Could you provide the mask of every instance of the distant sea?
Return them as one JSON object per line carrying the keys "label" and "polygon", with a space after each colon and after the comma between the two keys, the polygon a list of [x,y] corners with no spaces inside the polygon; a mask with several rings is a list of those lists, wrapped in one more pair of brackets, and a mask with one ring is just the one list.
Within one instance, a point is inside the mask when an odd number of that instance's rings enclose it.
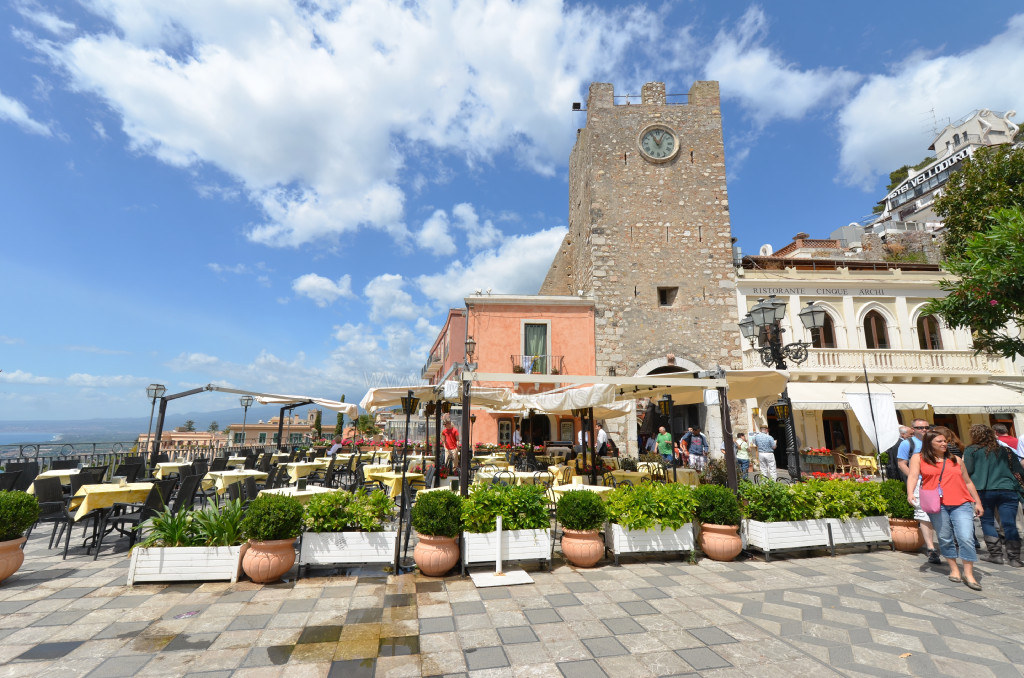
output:
{"label": "distant sea", "polygon": [[0,432],[0,445],[14,444],[19,443],[39,443],[54,442],[60,438],[60,434],[45,432],[23,432]]}

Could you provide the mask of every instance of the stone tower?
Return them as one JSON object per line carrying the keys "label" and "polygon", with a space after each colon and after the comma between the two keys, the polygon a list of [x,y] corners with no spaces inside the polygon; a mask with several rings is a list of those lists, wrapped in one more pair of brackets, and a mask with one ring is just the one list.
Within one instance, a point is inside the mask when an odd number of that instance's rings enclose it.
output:
{"label": "stone tower", "polygon": [[[696,82],[684,103],[667,103],[664,83],[645,83],[640,103],[616,103],[612,84],[594,82],[589,89],[586,126],[580,130],[570,158],[569,229],[542,286],[540,294],[590,294],[596,299],[597,373],[626,376],[671,370],[666,355],[675,354],[677,366],[685,370],[741,367],[741,342],[738,325],[718,82]],[[701,413],[707,430],[718,421],[716,412]]]}

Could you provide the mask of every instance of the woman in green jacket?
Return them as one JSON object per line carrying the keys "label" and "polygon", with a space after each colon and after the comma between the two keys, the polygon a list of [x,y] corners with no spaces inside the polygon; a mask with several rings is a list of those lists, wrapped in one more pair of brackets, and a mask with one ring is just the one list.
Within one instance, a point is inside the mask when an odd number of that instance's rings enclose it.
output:
{"label": "woman in green jacket", "polygon": [[994,521],[997,510],[1005,538],[1005,552],[1010,565],[1016,567],[1024,566],[1020,559],[1021,538],[1016,526],[1016,517],[1019,499],[1018,494],[1018,483],[1012,471],[1024,474],[1024,470],[1014,452],[1007,447],[1000,445],[992,428],[982,425],[975,425],[970,428],[971,444],[964,451],[965,466],[978,492],[984,511],[981,517],[981,524],[988,552],[987,561],[997,564],[1003,564],[1003,540],[999,535]]}

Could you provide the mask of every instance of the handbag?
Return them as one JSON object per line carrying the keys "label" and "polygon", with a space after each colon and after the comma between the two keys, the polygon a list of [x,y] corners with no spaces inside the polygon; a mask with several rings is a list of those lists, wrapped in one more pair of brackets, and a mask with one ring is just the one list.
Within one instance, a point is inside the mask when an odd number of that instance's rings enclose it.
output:
{"label": "handbag", "polygon": [[1020,501],[1024,502],[1024,477],[1022,477],[1020,461],[1018,461],[1015,467],[1014,463],[1016,459],[1015,455],[1011,449],[1007,447],[1005,450],[1007,462],[1011,473],[1014,477],[1017,483],[1016,488],[1015,488]]}
{"label": "handbag", "polygon": [[922,487],[919,493],[919,501],[921,510],[927,513],[936,513],[940,511],[942,494],[941,485],[941,480],[944,473],[944,468],[947,460],[944,458],[940,473],[938,484],[938,488],[933,490],[927,490]]}

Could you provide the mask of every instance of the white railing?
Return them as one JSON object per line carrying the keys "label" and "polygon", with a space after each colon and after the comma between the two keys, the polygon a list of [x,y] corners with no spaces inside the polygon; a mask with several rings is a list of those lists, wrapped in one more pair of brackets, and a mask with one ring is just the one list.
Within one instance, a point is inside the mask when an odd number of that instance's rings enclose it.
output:
{"label": "white railing", "polygon": [[[791,371],[812,371],[833,372],[860,371],[866,366],[869,371],[888,373],[912,373],[917,372],[959,374],[983,374],[1006,375],[1014,373],[1010,362],[999,356],[975,355],[973,351],[880,350],[862,349],[809,349],[807,361],[799,365],[790,362],[788,366]],[[757,349],[744,350],[744,368],[763,368]]]}

